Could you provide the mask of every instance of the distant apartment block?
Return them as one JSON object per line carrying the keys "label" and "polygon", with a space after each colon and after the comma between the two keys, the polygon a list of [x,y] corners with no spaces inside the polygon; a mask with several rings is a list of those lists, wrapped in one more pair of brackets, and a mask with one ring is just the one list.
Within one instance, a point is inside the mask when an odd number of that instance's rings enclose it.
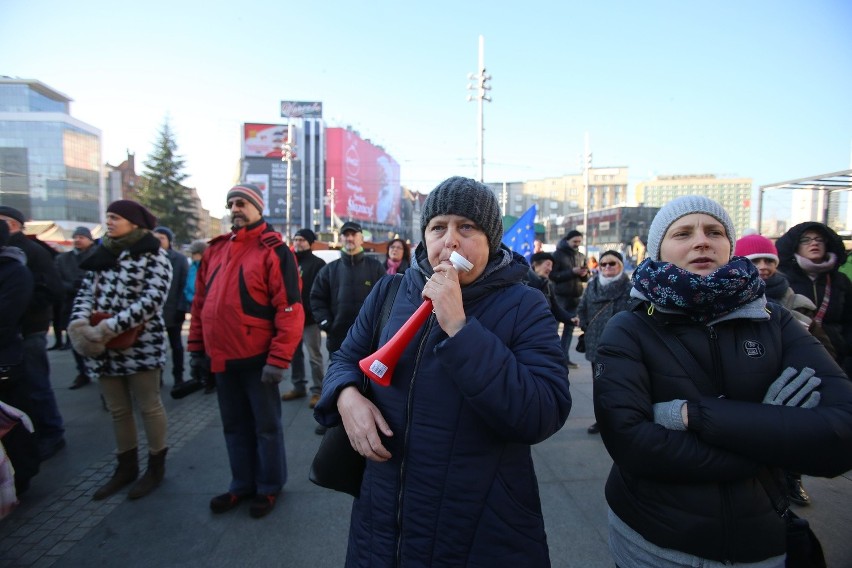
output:
{"label": "distant apartment block", "polygon": [[653,207],[661,207],[674,198],[687,195],[700,195],[708,197],[720,203],[731,217],[739,237],[749,227],[751,210],[752,178],[719,178],[712,174],[699,174],[697,175],[674,175],[658,176],[653,180],[637,183],[635,190],[635,198],[638,203]]}
{"label": "distant apartment block", "polygon": [[554,243],[573,227],[567,225],[567,216],[583,210],[588,197],[589,211],[603,209],[627,204],[628,167],[594,167],[589,169],[588,196],[585,191],[584,173],[580,173],[551,178],[514,182],[488,184],[498,197],[505,215],[519,217],[535,203],[537,210],[537,222],[545,226],[545,242]]}
{"label": "distant apartment block", "polygon": [[27,219],[96,223],[100,221],[104,207],[102,201],[101,130],[70,116],[70,97],[36,80],[0,76],[0,204],[14,207],[22,211]]}

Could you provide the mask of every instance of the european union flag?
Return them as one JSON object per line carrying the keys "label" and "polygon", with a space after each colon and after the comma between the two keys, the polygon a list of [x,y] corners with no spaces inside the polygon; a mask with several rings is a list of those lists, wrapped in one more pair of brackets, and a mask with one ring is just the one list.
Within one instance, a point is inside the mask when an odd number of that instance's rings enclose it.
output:
{"label": "european union flag", "polygon": [[530,258],[533,253],[533,249],[535,237],[534,222],[536,215],[536,204],[529,208],[503,236],[502,243],[513,251],[522,255],[529,264]]}

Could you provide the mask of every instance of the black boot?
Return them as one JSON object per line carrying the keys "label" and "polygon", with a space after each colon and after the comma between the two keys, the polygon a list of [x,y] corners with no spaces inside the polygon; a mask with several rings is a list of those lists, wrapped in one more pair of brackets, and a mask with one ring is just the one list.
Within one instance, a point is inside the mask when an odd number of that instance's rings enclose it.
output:
{"label": "black boot", "polygon": [[91,381],[87,375],[81,373],[77,375],[72,383],[68,388],[72,390],[78,389],[89,384]]}
{"label": "black boot", "polygon": [[97,490],[93,496],[93,500],[102,500],[112,495],[138,478],[138,458],[137,449],[135,448],[117,455],[118,465],[111,479],[104,485]]}
{"label": "black boot", "polygon": [[801,475],[796,473],[786,472],[786,478],[788,490],[788,499],[792,502],[799,505],[804,506],[810,505],[810,499],[802,484]]}
{"label": "black boot", "polygon": [[148,462],[146,471],[142,478],[131,488],[128,494],[128,499],[137,499],[146,496],[151,492],[162,482],[164,475],[164,468],[165,460],[168,449],[167,447],[157,454],[149,454]]}

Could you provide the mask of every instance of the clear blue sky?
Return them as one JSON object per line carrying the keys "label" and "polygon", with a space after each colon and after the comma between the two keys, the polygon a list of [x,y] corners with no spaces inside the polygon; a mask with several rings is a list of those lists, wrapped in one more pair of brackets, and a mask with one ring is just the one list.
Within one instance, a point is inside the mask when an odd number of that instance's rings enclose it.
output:
{"label": "clear blue sky", "polygon": [[[584,133],[589,132],[595,166],[629,166],[631,186],[656,174],[709,173],[753,177],[754,186],[850,168],[852,149],[852,4],[847,0],[772,1],[520,2],[449,1],[411,2],[196,2],[151,0],[141,4],[101,1],[3,0],[0,10],[0,75],[37,79],[73,98],[72,115],[103,130],[104,161],[118,165],[127,149],[136,153],[140,171],[165,117],[169,116],[191,185],[197,186],[206,207],[221,215],[224,196],[237,171],[242,122],[279,122],[279,100],[322,100],[329,125],[350,125],[387,150],[400,164],[402,184],[424,193],[449,175],[477,176],[477,104],[467,101],[467,74],[477,70],[479,34],[485,35],[485,60],[493,91],[485,110],[485,178],[494,183],[578,173]],[[783,199],[771,199],[764,217],[787,217],[789,206]]]}

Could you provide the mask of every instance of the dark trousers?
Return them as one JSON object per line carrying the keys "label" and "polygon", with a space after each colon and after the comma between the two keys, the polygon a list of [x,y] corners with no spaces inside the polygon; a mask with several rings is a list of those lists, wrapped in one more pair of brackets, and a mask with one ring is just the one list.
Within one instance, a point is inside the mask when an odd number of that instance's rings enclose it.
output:
{"label": "dark trousers", "polygon": [[178,312],[176,319],[181,322],[176,325],[166,327],[169,342],[172,353],[172,373],[175,380],[180,382],[183,378],[184,370],[184,349],[182,341],[182,329],[185,316],[185,312]]}
{"label": "dark trousers", "polygon": [[232,478],[229,491],[237,495],[260,494],[278,494],[287,480],[287,468],[281,416],[281,401],[277,384],[261,382],[262,367],[216,373],[217,392],[226,445],[230,463]]}
{"label": "dark trousers", "polygon": [[64,423],[57,404],[50,380],[50,368],[46,350],[46,331],[28,334],[24,338],[24,367],[25,385],[32,407],[31,417],[40,440],[46,440],[55,441],[64,436]]}

